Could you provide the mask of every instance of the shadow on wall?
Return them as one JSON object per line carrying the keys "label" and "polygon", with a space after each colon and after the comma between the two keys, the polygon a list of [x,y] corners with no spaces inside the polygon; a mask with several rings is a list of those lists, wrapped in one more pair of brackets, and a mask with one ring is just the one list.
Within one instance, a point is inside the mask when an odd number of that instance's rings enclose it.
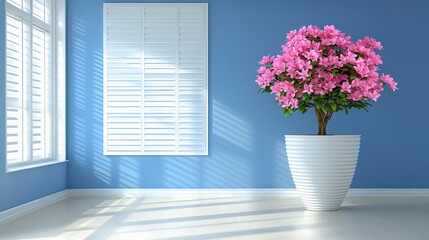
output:
{"label": "shadow on wall", "polygon": [[279,141],[275,143],[273,147],[274,153],[273,160],[274,158],[273,167],[274,167],[273,186],[277,188],[287,188],[294,187],[294,185],[287,160],[285,148],[285,143]]}

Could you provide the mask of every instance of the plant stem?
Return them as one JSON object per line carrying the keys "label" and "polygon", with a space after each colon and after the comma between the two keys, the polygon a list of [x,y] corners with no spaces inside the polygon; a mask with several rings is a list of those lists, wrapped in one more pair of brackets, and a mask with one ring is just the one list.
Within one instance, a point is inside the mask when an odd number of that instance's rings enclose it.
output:
{"label": "plant stem", "polygon": [[321,109],[315,107],[316,117],[317,115],[318,127],[318,135],[326,135],[327,129],[327,125],[332,116],[333,112],[328,112],[326,113]]}

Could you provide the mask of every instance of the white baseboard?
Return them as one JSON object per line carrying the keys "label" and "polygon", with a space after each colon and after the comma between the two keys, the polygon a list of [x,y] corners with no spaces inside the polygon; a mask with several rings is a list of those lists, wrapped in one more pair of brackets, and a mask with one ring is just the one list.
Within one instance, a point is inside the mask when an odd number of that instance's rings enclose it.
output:
{"label": "white baseboard", "polygon": [[[229,188],[227,189],[69,189],[69,193],[70,197],[141,197],[298,197],[297,191],[293,188],[260,188],[238,189],[233,189]],[[429,188],[354,188],[349,190],[347,197],[429,197]]]}
{"label": "white baseboard", "polygon": [[69,194],[68,190],[64,190],[35,200],[18,206],[4,211],[0,212],[0,225],[4,224],[41,209],[44,208],[68,198]]}
{"label": "white baseboard", "polygon": [[[292,188],[259,188],[237,189],[225,188],[227,189],[70,189],[61,191],[53,194],[7,210],[0,212],[0,225],[9,222],[26,215],[61,201],[70,197],[106,197],[110,198],[133,197],[222,197],[298,197],[296,190]],[[347,197],[429,197],[429,188],[354,188],[349,190]]]}

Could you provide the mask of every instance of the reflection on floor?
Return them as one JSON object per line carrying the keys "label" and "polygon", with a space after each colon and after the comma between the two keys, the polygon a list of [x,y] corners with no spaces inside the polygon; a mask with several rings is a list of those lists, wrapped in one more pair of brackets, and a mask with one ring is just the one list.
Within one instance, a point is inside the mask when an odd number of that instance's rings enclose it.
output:
{"label": "reflection on floor", "polygon": [[0,239],[42,240],[79,239],[118,239],[122,240],[137,239],[181,239],[185,240],[200,239],[326,239],[332,240],[351,239],[429,239],[429,198],[382,198],[378,197],[362,198],[353,197],[347,198],[340,210],[333,212],[313,212],[305,211],[298,198],[172,198],[123,198],[119,199],[95,198],[71,198],[7,224],[0,226]]}

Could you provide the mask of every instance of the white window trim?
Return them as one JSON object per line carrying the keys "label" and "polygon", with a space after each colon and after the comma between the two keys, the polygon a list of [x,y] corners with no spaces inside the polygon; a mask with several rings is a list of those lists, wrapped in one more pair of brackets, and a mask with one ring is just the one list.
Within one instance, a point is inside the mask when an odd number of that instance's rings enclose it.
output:
{"label": "white window trim", "polygon": [[[9,173],[29,169],[52,165],[55,164],[68,162],[65,151],[66,141],[66,133],[65,129],[66,119],[66,111],[65,107],[66,91],[65,87],[66,85],[66,58],[65,54],[66,50],[66,0],[52,0],[52,12],[51,16],[52,26],[52,58],[52,68],[51,68],[53,79],[53,95],[56,101],[56,103],[53,109],[53,116],[52,123],[55,127],[53,139],[53,149],[54,157],[42,160],[21,162],[17,163],[8,163],[6,155],[7,149],[6,143],[4,146],[5,158],[5,167],[6,173]],[[12,12],[30,22],[34,21],[45,30],[50,28],[50,26],[43,22],[34,18],[28,14],[28,16],[22,14],[17,7],[5,1],[5,15],[4,22],[6,22],[8,12]],[[5,112],[4,117],[4,128],[5,142],[7,137],[7,114]],[[4,93],[5,110],[6,112],[7,95],[6,93],[7,89],[5,84]],[[5,48],[6,50],[7,38],[6,31],[4,35]],[[7,65],[6,57],[5,59],[5,65]],[[6,79],[6,70],[4,78]]]}
{"label": "white window trim", "polygon": [[[104,155],[134,156],[207,156],[209,153],[209,121],[208,123],[209,115],[208,109],[209,109],[208,101],[209,97],[208,88],[208,71],[209,73],[208,64],[208,3],[104,3],[103,22],[103,73],[103,98],[104,96],[103,105],[103,125],[104,131],[103,136],[103,149]],[[106,108],[107,104],[106,93],[107,89],[106,85],[107,73],[107,63],[106,59],[107,53],[105,45],[107,40],[106,32],[107,32],[106,26],[107,16],[106,17],[107,7],[111,6],[122,7],[162,6],[172,6],[172,4],[176,4],[178,6],[204,6],[204,11],[203,34],[204,40],[204,55],[203,57],[204,61],[203,66],[205,70],[204,73],[203,85],[204,97],[204,117],[203,121],[204,127],[204,148],[202,152],[196,153],[181,153],[176,150],[175,152],[157,152],[155,153],[142,151],[138,152],[120,152],[116,153],[108,152],[107,147],[107,129],[106,125],[107,113]],[[142,136],[142,138],[142,148],[144,145]]]}
{"label": "white window trim", "polygon": [[57,161],[48,160],[44,161],[38,161],[34,163],[30,164],[26,164],[10,167],[7,168],[7,173],[11,173],[25,170],[30,169],[38,168],[47,166],[54,165],[62,163],[66,163],[70,161],[68,160],[61,160]]}

